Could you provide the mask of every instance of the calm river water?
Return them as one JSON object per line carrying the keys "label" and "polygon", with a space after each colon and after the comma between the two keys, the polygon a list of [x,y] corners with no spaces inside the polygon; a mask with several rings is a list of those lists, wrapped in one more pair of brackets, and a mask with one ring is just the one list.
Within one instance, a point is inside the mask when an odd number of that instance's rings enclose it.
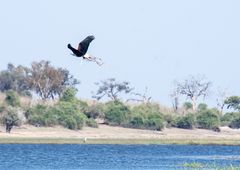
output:
{"label": "calm river water", "polygon": [[240,166],[240,146],[225,146],[203,145],[90,145],[64,144],[60,145],[48,144],[0,144],[0,169],[37,169],[35,170],[42,169],[44,170],[49,169],[135,169],[184,169],[183,164],[196,162],[204,164],[209,164],[222,167],[231,165]]}

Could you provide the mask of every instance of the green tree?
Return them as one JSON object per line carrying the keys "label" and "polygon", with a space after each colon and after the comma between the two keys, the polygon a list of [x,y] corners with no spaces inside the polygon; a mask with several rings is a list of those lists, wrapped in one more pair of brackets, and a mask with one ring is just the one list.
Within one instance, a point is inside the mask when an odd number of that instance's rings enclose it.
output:
{"label": "green tree", "polygon": [[61,96],[60,101],[72,102],[77,99],[76,98],[76,96],[75,98],[77,91],[75,88],[66,88],[63,93],[62,98]]}
{"label": "green tree", "polygon": [[240,111],[240,97],[238,96],[231,96],[227,98],[224,103],[227,105],[227,109],[232,108],[235,110],[236,110]]}
{"label": "green tree", "polygon": [[30,89],[28,85],[27,78],[29,71],[29,69],[20,65],[20,66],[15,67],[13,64],[9,63],[8,66],[7,70],[0,71],[0,91],[4,92],[9,90],[13,90],[18,92],[21,95],[26,95],[31,96]]}
{"label": "green tree", "polygon": [[5,101],[10,105],[14,107],[20,106],[20,99],[18,95],[15,91],[11,90],[8,90],[6,93]]}
{"label": "green tree", "polygon": [[207,104],[203,103],[201,103],[199,104],[197,109],[199,110],[197,111],[202,111],[207,110],[207,106],[208,108]]}

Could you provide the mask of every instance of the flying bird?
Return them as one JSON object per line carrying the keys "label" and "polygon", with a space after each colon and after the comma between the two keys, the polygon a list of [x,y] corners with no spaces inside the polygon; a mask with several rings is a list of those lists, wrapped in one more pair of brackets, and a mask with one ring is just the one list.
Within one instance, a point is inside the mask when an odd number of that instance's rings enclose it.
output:
{"label": "flying bird", "polygon": [[96,57],[94,57],[89,54],[87,54],[88,48],[90,44],[95,38],[93,35],[89,35],[91,36],[88,36],[83,40],[79,43],[78,48],[78,49],[73,48],[69,43],[67,47],[73,52],[72,56],[73,55],[77,57],[83,57],[83,59],[87,59],[89,61],[93,61],[97,63],[97,64],[101,66],[103,64],[101,59]]}

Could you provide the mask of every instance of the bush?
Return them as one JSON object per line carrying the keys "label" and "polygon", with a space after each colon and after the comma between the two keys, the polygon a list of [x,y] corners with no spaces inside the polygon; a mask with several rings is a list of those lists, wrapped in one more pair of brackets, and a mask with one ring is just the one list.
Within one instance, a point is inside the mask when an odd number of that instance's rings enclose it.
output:
{"label": "bush", "polygon": [[87,118],[83,113],[79,112],[78,112],[74,114],[73,117],[76,121],[77,125],[77,129],[81,129],[85,126]]}
{"label": "bush", "polygon": [[203,103],[201,103],[199,104],[197,109],[199,110],[197,111],[202,111],[207,110],[207,106],[208,108],[207,104]]}
{"label": "bush", "polygon": [[71,102],[72,102],[77,99],[74,97],[76,96],[77,90],[74,88],[66,88],[63,93],[62,98],[61,96],[60,101]]}
{"label": "bush", "polygon": [[92,118],[86,120],[86,125],[90,127],[97,128],[98,128],[98,125],[96,121]]}
{"label": "bush", "polygon": [[128,116],[130,112],[129,108],[122,103],[120,102],[110,102],[106,104],[105,113],[105,117],[106,123],[108,123],[112,125],[122,125],[126,124],[126,121]]}
{"label": "bush", "polygon": [[140,115],[136,115],[131,119],[130,123],[130,127],[137,128],[143,128],[144,126],[144,122],[145,122],[144,118]]}
{"label": "bush", "polygon": [[104,117],[104,112],[103,108],[104,109],[102,104],[96,104],[89,106],[87,111],[84,112],[84,113],[88,118],[92,118],[95,119],[99,117]]}
{"label": "bush", "polygon": [[143,128],[155,130],[161,130],[164,126],[164,120],[163,115],[159,110],[159,105],[155,104],[147,103],[149,104],[144,104],[138,105],[132,108],[131,111],[131,118],[129,122],[129,126],[131,127],[138,128]]}
{"label": "bush", "polygon": [[175,126],[176,122],[175,124],[176,116],[172,114],[164,114],[163,116],[166,123],[166,127],[168,127]]}
{"label": "bush", "polygon": [[175,126],[179,128],[190,129],[192,129],[194,127],[195,123],[195,118],[194,114],[190,113],[187,114],[187,115],[180,117],[178,117],[175,121]]}
{"label": "bush", "polygon": [[198,114],[197,119],[197,123],[200,128],[211,129],[213,129],[219,126],[220,123],[218,114],[211,110],[205,110],[207,111],[203,111],[199,113]]}
{"label": "bush", "polygon": [[147,127],[147,129],[156,130],[162,130],[164,127],[164,123],[163,116],[161,114],[157,113],[153,114],[150,114],[148,117],[148,118],[145,123],[145,127]]}
{"label": "bush", "polygon": [[67,127],[66,128],[74,130],[77,129],[77,123],[75,119],[71,116],[70,116],[65,119],[64,124],[65,126],[63,127]]}
{"label": "bush", "polygon": [[9,107],[8,109],[7,107],[7,111],[3,114],[3,123],[6,124],[8,122],[13,122],[13,125],[17,125],[17,126],[21,124],[21,122],[19,118],[17,109]]}
{"label": "bush", "polygon": [[234,128],[240,128],[240,116],[237,117],[230,122],[229,127]]}
{"label": "bush", "polygon": [[48,109],[48,107],[44,105],[39,104],[30,108],[25,112],[25,116],[28,120],[29,123],[33,125],[38,125],[45,126],[45,119],[44,115],[47,113]]}
{"label": "bush", "polygon": [[34,107],[29,109],[26,113],[28,114],[29,119],[29,123],[35,125],[49,126],[60,125],[70,129],[80,129],[85,125],[86,117],[83,113],[81,113],[76,102],[67,102],[61,101],[51,107],[49,107],[42,105],[38,105]]}
{"label": "bush", "polygon": [[5,100],[7,103],[8,104],[14,107],[20,106],[20,99],[16,92],[12,90],[8,90],[6,93],[6,97]]}
{"label": "bush", "polygon": [[192,103],[188,102],[185,102],[183,105],[184,109],[187,110],[194,108],[193,107]]}
{"label": "bush", "polygon": [[238,112],[230,112],[232,113],[227,113],[222,116],[221,119],[221,125],[226,126],[230,126],[231,122],[239,117],[240,117],[240,113]]}

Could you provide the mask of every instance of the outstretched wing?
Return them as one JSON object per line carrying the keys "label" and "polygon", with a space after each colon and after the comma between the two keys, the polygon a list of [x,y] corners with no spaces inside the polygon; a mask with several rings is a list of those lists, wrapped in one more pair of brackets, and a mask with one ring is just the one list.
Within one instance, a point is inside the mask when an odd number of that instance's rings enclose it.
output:
{"label": "outstretched wing", "polygon": [[95,37],[91,35],[91,36],[86,37],[84,40],[79,43],[78,47],[78,51],[80,51],[82,53],[84,54],[82,55],[86,54],[87,51],[90,43],[91,43],[91,41],[95,39]]}

